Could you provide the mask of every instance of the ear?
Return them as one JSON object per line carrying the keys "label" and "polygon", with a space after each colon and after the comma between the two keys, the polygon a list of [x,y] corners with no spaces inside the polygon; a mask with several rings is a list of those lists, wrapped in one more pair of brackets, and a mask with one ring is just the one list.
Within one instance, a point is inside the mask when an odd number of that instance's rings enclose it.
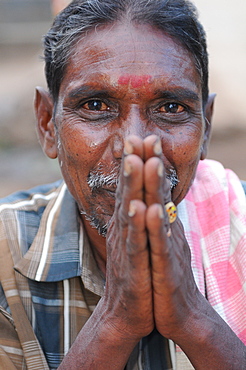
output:
{"label": "ear", "polygon": [[200,159],[203,160],[205,159],[207,155],[208,149],[211,133],[211,126],[214,108],[214,103],[216,95],[217,94],[210,94],[207,101],[205,109],[205,127],[203,143],[201,153]]}
{"label": "ear", "polygon": [[35,93],[34,106],[36,117],[36,127],[39,140],[42,148],[45,154],[49,157],[53,159],[57,157],[56,134],[56,130],[52,119],[53,107],[53,101],[49,93],[40,87],[36,87]]}

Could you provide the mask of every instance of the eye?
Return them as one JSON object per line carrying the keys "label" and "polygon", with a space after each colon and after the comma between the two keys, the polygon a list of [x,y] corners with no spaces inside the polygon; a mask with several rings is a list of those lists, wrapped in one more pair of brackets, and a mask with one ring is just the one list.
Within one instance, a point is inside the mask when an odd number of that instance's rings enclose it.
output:
{"label": "eye", "polygon": [[181,113],[186,110],[185,109],[183,106],[177,103],[167,103],[165,104],[159,108],[159,111],[162,112],[172,114]]}
{"label": "eye", "polygon": [[89,102],[84,103],[82,107],[87,110],[94,111],[106,111],[110,109],[104,102],[98,99],[94,99],[92,100],[87,101]]}

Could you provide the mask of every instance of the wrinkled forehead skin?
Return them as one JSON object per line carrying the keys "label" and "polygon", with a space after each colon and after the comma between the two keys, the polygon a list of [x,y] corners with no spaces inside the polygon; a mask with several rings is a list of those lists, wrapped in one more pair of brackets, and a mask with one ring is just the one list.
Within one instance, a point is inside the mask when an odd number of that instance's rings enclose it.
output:
{"label": "wrinkled forehead skin", "polygon": [[[180,81],[186,79],[186,74],[180,75],[179,70],[188,60],[189,65],[188,69],[194,76],[192,83],[196,84],[199,94],[202,90],[201,81],[201,77],[197,70],[193,55],[176,39],[164,33],[163,31],[148,25],[139,25],[115,23],[111,25],[101,25],[94,29],[81,36],[75,44],[71,45],[70,50],[70,54],[62,80],[63,89],[66,89],[77,80],[78,84],[82,81],[84,76],[90,76],[91,80],[97,75],[100,76],[100,66],[104,64],[107,71],[103,77],[105,82],[111,83],[112,86],[129,84],[133,87],[140,87],[141,84],[149,82],[163,73],[163,66],[165,66],[166,79],[169,75],[170,84],[173,77],[179,75]],[[169,57],[169,53],[172,52],[173,45],[167,46],[166,40],[171,40],[177,49],[177,53],[173,59],[172,63],[167,63]],[[147,64],[151,65],[152,75],[144,75],[144,68]],[[116,65],[121,71],[121,76],[116,82],[114,79]],[[110,51],[109,42],[110,37],[110,42],[114,41],[114,46]],[[162,52],[160,45],[165,44],[165,52]],[[149,30],[147,34],[142,35],[143,30]],[[133,72],[129,73],[131,63]],[[155,40],[158,34],[158,42]],[[128,72],[124,76],[124,70]],[[138,53],[138,59],[135,58]]]}
{"label": "wrinkled forehead skin", "polygon": [[[91,41],[91,35],[92,35],[101,31],[104,29],[112,29],[122,24],[125,26],[122,29],[122,34],[123,35],[119,36],[124,38],[124,32],[126,35],[129,29],[137,28],[139,26],[148,29],[152,29],[154,33],[159,33],[160,37],[164,37],[168,36],[178,45],[186,51],[190,58],[194,62],[194,66],[200,79],[201,86],[202,90],[204,88],[203,84],[202,71],[200,67],[195,61],[195,56],[188,50],[186,46],[181,43],[177,38],[169,35],[160,29],[147,24],[143,24],[139,25],[131,22],[129,24],[125,19],[123,23],[118,22],[106,24],[100,24],[85,33],[76,35],[73,42],[69,41],[68,45],[64,44],[64,49],[68,51],[64,60],[65,61],[63,68],[61,71],[58,67],[57,71],[59,71],[58,77],[52,77],[53,81],[59,88],[62,81],[69,65],[73,56],[77,54],[77,46],[81,40],[88,40],[89,44]],[[107,35],[102,35],[100,42],[107,41]],[[204,102],[203,100],[204,107],[207,100],[207,96],[203,96]],[[123,53],[126,45],[121,44],[122,53]],[[54,101],[57,102],[57,97],[53,96]],[[95,50],[94,57],[96,53],[96,47]],[[102,39],[105,38],[105,40]],[[99,56],[100,59],[100,53]]]}

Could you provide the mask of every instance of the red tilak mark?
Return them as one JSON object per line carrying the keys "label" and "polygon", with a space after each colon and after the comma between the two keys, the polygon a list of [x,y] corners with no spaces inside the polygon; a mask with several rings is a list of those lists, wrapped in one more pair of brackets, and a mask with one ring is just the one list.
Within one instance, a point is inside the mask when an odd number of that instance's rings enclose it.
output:
{"label": "red tilak mark", "polygon": [[135,88],[140,87],[144,85],[150,81],[151,76],[149,75],[144,75],[140,76],[134,75],[127,75],[119,77],[118,82],[119,85],[126,85],[130,84],[131,87]]}
{"label": "red tilak mark", "polygon": [[130,76],[128,75],[124,75],[126,76],[120,76],[118,80],[118,84],[121,85],[125,85],[129,84],[130,78]]}

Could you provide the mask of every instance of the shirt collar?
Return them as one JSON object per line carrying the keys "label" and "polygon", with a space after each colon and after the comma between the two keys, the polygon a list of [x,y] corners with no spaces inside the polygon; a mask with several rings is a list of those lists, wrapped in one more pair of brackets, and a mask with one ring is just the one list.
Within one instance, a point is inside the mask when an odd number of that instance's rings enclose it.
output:
{"label": "shirt collar", "polygon": [[64,182],[56,189],[54,197],[47,203],[42,215],[37,233],[28,251],[15,265],[15,269],[23,275],[30,279],[38,281],[55,282],[78,276],[81,276],[83,282],[86,288],[98,295],[103,295],[104,289],[104,282],[95,260],[82,224],[80,220],[76,202],[68,190]]}

